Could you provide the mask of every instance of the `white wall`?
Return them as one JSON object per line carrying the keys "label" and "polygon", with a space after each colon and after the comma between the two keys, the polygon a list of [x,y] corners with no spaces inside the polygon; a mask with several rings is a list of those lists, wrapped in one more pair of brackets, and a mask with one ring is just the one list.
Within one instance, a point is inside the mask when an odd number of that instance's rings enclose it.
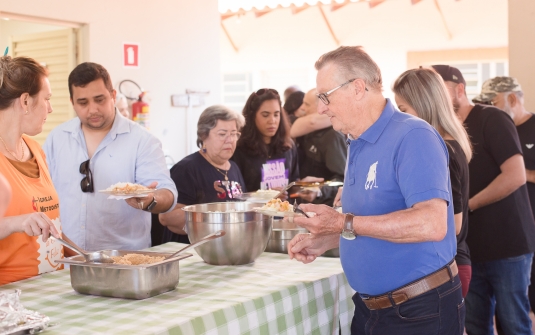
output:
{"label": "white wall", "polygon": [[[170,99],[171,94],[184,93],[186,88],[210,91],[210,95],[206,99],[206,106],[220,102],[220,75],[219,16],[217,0],[155,0],[147,2],[123,0],[97,0],[87,1],[53,0],[42,1],[26,0],[0,0],[0,11],[67,21],[86,23],[84,30],[84,60],[100,63],[108,69],[115,84],[124,79],[132,79],[151,92],[151,131],[161,139],[165,148],[173,157],[176,162],[186,155],[185,138],[185,109],[171,107]],[[140,45],[140,67],[136,69],[122,67],[122,42],[134,42]],[[195,122],[203,108],[195,108]],[[192,141],[196,138],[195,131],[190,130]]]}
{"label": "white wall", "polygon": [[[323,6],[325,13],[342,45],[362,45],[378,64],[382,71],[386,96],[391,96],[390,87],[399,74],[406,70],[407,58],[407,51],[414,51],[492,47],[507,47],[507,0],[439,0],[452,36],[450,41],[433,0],[425,0],[413,6],[409,0],[390,0],[370,9],[367,3],[351,3],[334,12],[330,12],[330,6]],[[290,73],[299,69],[308,75],[306,79],[300,77],[283,83],[278,80],[274,88],[281,90],[292,84],[299,84],[304,91],[315,86],[314,64],[320,55],[337,47],[317,7],[311,7],[295,15],[291,13],[291,9],[279,9],[257,18],[252,11],[239,19],[235,16],[223,21],[239,50],[235,52],[225,35],[221,33],[222,73],[247,70],[257,74],[264,74],[256,77],[264,78],[269,77],[269,73],[275,73],[274,77],[283,78],[275,72],[287,69]],[[264,80],[260,79],[252,89],[256,89],[271,84],[269,79]]]}

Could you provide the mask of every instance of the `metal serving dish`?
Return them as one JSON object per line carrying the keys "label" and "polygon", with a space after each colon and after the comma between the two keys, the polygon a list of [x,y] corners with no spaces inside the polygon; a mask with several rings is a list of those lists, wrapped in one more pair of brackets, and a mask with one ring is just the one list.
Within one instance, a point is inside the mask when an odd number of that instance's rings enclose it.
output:
{"label": "metal serving dish", "polygon": [[[288,250],[287,245],[297,234],[302,233],[308,233],[308,230],[296,225],[295,223],[285,222],[282,220],[274,220],[273,225],[271,236],[265,251],[267,252],[288,254]],[[339,248],[337,248],[326,251],[322,256],[327,257],[339,257]]]}
{"label": "metal serving dish", "polygon": [[185,211],[186,221],[186,226],[190,242],[194,243],[203,237],[219,230],[224,230],[227,235],[195,248],[197,252],[206,263],[216,265],[239,265],[252,263],[265,249],[271,234],[273,218],[270,216],[255,212],[251,209],[260,205],[247,202],[221,202],[188,206],[181,208]]}
{"label": "metal serving dish", "polygon": [[[82,294],[122,298],[133,299],[145,299],[175,289],[179,281],[179,261],[193,255],[186,253],[174,258],[151,264],[141,265],[130,265],[99,263],[86,263],[83,257],[79,255],[56,261],[70,265],[71,284],[74,290]],[[105,250],[101,252],[111,256],[122,256],[128,254],[142,254],[155,257],[172,255],[169,253],[163,253],[143,251]]]}

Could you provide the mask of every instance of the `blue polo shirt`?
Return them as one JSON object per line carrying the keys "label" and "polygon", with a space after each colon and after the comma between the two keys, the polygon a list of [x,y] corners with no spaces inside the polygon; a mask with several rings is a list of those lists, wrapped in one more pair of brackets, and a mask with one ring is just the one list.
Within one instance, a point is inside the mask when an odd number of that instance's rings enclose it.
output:
{"label": "blue polo shirt", "polygon": [[448,165],[448,150],[439,133],[425,121],[396,110],[387,98],[387,103],[379,119],[356,140],[349,141],[347,164],[342,199],[344,213],[352,213],[358,216],[372,216],[386,214],[410,208],[417,203],[436,198],[448,201],[447,235],[441,242],[396,243],[364,236],[359,236],[351,241],[340,238],[340,256],[342,265],[351,287],[361,294],[377,295],[391,291],[438,270],[454,258],[456,251],[455,230]]}

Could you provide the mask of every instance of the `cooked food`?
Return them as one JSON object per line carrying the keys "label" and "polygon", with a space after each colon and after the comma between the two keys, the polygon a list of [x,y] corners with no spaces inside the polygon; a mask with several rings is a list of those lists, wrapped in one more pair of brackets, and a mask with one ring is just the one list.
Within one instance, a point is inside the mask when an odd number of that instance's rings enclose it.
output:
{"label": "cooked food", "polygon": [[166,258],[162,256],[155,257],[157,256],[150,256],[142,254],[127,254],[122,256],[111,256],[115,264],[132,265],[139,265],[152,264],[162,261]]}
{"label": "cooked food", "polygon": [[148,191],[152,190],[140,184],[120,182],[113,185],[112,185],[106,189],[106,191],[110,191],[116,193],[120,193],[129,194],[138,192],[143,191]]}
{"label": "cooked food", "polygon": [[261,209],[266,210],[281,212],[293,212],[293,208],[289,203],[288,201],[282,201],[278,198],[276,199],[272,199],[265,204]]}

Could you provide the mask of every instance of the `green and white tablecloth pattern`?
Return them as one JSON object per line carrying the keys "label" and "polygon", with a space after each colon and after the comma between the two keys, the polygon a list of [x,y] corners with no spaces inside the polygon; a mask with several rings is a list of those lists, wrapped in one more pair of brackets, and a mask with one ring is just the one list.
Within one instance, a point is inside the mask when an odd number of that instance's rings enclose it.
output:
{"label": "green and white tablecloth pattern", "polygon": [[[354,292],[349,286],[338,259],[332,258],[320,258],[307,265],[289,259],[287,255],[264,252],[253,264],[240,266],[215,266],[207,264],[193,251],[194,256],[180,262],[180,281],[176,290],[143,300],[132,300],[91,296],[78,294],[72,289],[68,270],[54,272],[16,283],[0,286],[0,290],[17,288],[22,290],[21,299],[24,307],[47,315],[56,326],[47,330],[46,334],[213,334],[230,335],[241,334],[260,335],[283,334],[339,334],[339,324],[343,335],[349,334],[354,308],[351,298]],[[176,243],[169,243],[149,250],[164,252],[173,252],[184,246]]]}

